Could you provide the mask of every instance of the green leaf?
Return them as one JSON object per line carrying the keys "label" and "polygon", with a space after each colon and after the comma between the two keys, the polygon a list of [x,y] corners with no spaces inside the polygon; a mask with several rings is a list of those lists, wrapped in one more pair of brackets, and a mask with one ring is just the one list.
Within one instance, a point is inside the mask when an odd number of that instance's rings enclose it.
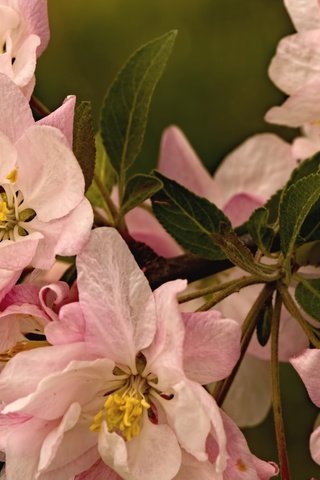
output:
{"label": "green leaf", "polygon": [[122,206],[121,207],[121,214],[123,215],[132,209],[141,204],[148,199],[157,192],[163,187],[163,183],[157,178],[151,175],[141,174],[137,174],[130,178],[128,182],[124,193]]}
{"label": "green leaf", "polygon": [[316,266],[320,266],[320,241],[312,241],[305,244],[298,248],[295,255],[295,260],[298,265],[301,266],[311,265]]}
{"label": "green leaf", "polygon": [[305,176],[285,190],[280,207],[280,235],[281,249],[285,256],[285,267],[289,266],[302,227],[306,219],[312,208],[320,198],[320,173]]}
{"label": "green leaf", "polygon": [[227,217],[214,204],[210,203],[207,199],[199,197],[174,181],[167,178],[158,172],[154,173],[163,183],[163,189],[152,197],[153,211],[160,222],[172,237],[186,250],[201,257],[213,260],[225,258],[220,249],[216,247],[212,238],[212,234],[220,231],[222,225],[231,230],[231,224]]}
{"label": "green leaf", "polygon": [[[117,180],[117,175],[113,168],[104,148],[101,138],[100,134],[98,133],[95,140],[96,142],[96,159],[94,175],[98,177],[109,193],[112,191],[112,187],[116,184]],[[98,188],[94,180],[87,192],[86,196],[90,201],[93,206],[104,207],[104,201]]]}
{"label": "green leaf", "polygon": [[269,211],[264,207],[260,207],[253,212],[247,223],[247,227],[249,232],[256,243],[258,247],[263,253],[268,254],[271,248],[275,234],[274,230],[268,226]]}
{"label": "green leaf", "polygon": [[317,153],[312,157],[303,161],[294,169],[288,182],[286,186],[286,188],[295,183],[300,179],[305,177],[314,173],[318,173],[320,168],[320,153]]}
{"label": "green leaf", "polygon": [[171,31],[139,48],[128,60],[114,81],[105,99],[101,115],[101,133],[104,145],[114,168],[122,179],[125,174],[126,170],[132,165],[140,151],[143,142],[149,108],[154,89],[163,72],[174,44],[177,32]]}
{"label": "green leaf", "polygon": [[94,172],[96,151],[95,148],[95,143],[93,127],[91,102],[87,101],[83,101],[76,106],[75,112],[73,136],[73,150],[76,157],[83,172],[85,180],[85,190],[86,192],[92,182]]}
{"label": "green leaf", "polygon": [[320,279],[315,279],[309,280],[303,279],[297,286],[295,293],[295,297],[300,306],[310,315],[317,320],[320,321]]}

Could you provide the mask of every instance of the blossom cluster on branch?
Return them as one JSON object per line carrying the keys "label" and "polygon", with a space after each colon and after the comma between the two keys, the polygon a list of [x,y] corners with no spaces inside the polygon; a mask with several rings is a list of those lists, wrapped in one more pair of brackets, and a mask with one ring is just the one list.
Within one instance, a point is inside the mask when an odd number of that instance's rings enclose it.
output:
{"label": "blossom cluster on branch", "polygon": [[[302,128],[302,134],[290,144],[267,132],[249,138],[225,158],[212,178],[180,129],[171,125],[162,135],[157,171],[128,175],[142,146],[152,94],[169,58],[177,32],[172,31],[142,46],[130,57],[110,87],[102,106],[99,132],[93,133],[90,102],[79,102],[71,95],[52,113],[34,97],[36,59],[47,47],[49,32],[46,0],[0,0],[0,153],[0,449],[4,463],[0,478],[13,480],[267,480],[278,475],[284,480],[291,479],[281,407],[279,362],[290,362],[303,380],[312,401],[320,408],[320,275],[320,159],[319,155],[320,79],[318,71],[320,40],[320,4],[315,0],[283,0],[298,32],[281,40],[270,67],[270,79],[289,96],[282,106],[269,109],[267,121]],[[272,404],[279,458],[263,460],[251,452],[240,427],[257,425],[265,418]],[[311,457],[320,465],[320,426],[310,436]]]}

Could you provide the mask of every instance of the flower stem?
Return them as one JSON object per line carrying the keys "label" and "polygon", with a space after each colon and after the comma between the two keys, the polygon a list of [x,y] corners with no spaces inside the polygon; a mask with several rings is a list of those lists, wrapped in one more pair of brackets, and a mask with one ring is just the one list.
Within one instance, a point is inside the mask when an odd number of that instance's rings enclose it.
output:
{"label": "flower stem", "polygon": [[277,291],[272,321],[271,332],[271,364],[272,386],[272,399],[275,428],[276,437],[280,467],[281,480],[290,480],[290,476],[289,465],[287,455],[286,441],[285,437],[283,419],[281,401],[279,365],[278,357],[279,337],[279,330],[282,302],[282,298],[278,290]]}
{"label": "flower stem", "polygon": [[226,289],[228,289],[226,296],[230,295],[232,293],[239,292],[243,288],[247,286],[255,284],[264,283],[264,280],[257,276],[246,276],[236,280],[232,280],[221,284],[215,284],[203,289],[188,293],[179,296],[178,301],[180,303],[184,303],[207,295],[213,293],[221,294]]}
{"label": "flower stem", "polygon": [[296,304],[292,298],[286,286],[279,282],[278,287],[279,293],[281,294],[282,300],[285,306],[288,311],[299,323],[306,335],[311,344],[313,344],[316,348],[320,348],[320,340],[316,336],[312,330],[312,328],[307,320],[303,316]]}
{"label": "flower stem", "polygon": [[214,390],[213,395],[218,405],[221,407],[229,391],[241,364],[248,347],[254,331],[255,329],[259,313],[263,308],[274,292],[275,286],[274,284],[266,284],[249,311],[242,325],[241,348],[240,356],[238,361],[231,373],[227,378],[217,383]]}

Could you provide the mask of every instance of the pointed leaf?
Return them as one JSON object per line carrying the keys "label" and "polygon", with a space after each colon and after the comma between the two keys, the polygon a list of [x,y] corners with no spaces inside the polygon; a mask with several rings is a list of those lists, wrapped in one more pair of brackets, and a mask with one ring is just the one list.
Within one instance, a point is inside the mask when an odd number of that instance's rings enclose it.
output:
{"label": "pointed leaf", "polygon": [[305,176],[287,188],[284,192],[280,206],[280,233],[281,249],[284,254],[286,259],[285,264],[289,265],[302,227],[312,208],[318,201],[320,197],[320,173]]}
{"label": "pointed leaf", "polygon": [[310,315],[317,320],[320,321],[320,279],[315,279],[309,280],[303,279],[297,286],[295,293],[295,297],[297,301],[304,310]]}
{"label": "pointed leaf", "polygon": [[152,197],[153,211],[160,222],[172,237],[185,249],[204,258],[211,259],[220,259],[225,258],[220,249],[216,247],[212,238],[212,233],[219,232],[222,224],[231,229],[231,225],[229,219],[215,205],[211,203],[205,198],[199,197],[174,181],[167,178],[158,172],[154,174],[162,181],[164,186],[162,190]]}
{"label": "pointed leaf", "polygon": [[[98,133],[95,138],[96,146],[96,159],[95,166],[94,175],[98,177],[108,192],[111,193],[112,187],[116,184],[117,180],[117,175],[113,168],[109,159],[107,155],[101,139],[100,133]],[[94,180],[87,192],[86,196],[90,201],[93,206],[104,207],[104,201],[98,188]]]}
{"label": "pointed leaf", "polygon": [[105,99],[101,116],[101,131],[103,142],[112,164],[121,177],[133,163],[140,151],[143,141],[149,108],[154,89],[163,72],[172,49],[177,33],[176,31],[171,31],[139,48],[129,59],[120,72],[113,83]]}
{"label": "pointed leaf", "polygon": [[91,102],[87,101],[83,101],[76,106],[75,112],[73,136],[73,150],[83,172],[85,180],[85,191],[87,191],[92,182],[95,165],[95,143],[93,127],[92,112]]}
{"label": "pointed leaf", "polygon": [[163,183],[157,178],[151,175],[141,174],[137,174],[130,178],[126,186],[125,193],[124,191],[123,201],[121,209],[121,213],[125,214],[132,209],[141,204],[148,199],[157,192],[163,187]]}

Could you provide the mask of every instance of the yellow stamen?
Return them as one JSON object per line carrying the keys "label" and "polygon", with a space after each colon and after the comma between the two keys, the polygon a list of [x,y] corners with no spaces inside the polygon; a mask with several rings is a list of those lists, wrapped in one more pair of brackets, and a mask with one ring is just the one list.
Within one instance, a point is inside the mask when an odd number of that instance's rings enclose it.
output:
{"label": "yellow stamen", "polygon": [[14,168],[7,176],[6,178],[12,183],[15,183],[17,179],[18,172],[16,168]]}
{"label": "yellow stamen", "polygon": [[7,220],[7,216],[9,212],[9,210],[6,202],[4,201],[0,201],[0,220],[1,222],[5,222]]}
{"label": "yellow stamen", "polygon": [[121,395],[121,390],[108,396],[104,404],[104,408],[96,414],[90,427],[90,431],[99,431],[103,420],[105,420],[110,433],[116,430],[120,430],[124,438],[128,441],[139,434],[141,429],[141,424],[143,411],[149,409],[150,405],[142,394],[136,390],[130,392],[130,395],[126,393]]}

